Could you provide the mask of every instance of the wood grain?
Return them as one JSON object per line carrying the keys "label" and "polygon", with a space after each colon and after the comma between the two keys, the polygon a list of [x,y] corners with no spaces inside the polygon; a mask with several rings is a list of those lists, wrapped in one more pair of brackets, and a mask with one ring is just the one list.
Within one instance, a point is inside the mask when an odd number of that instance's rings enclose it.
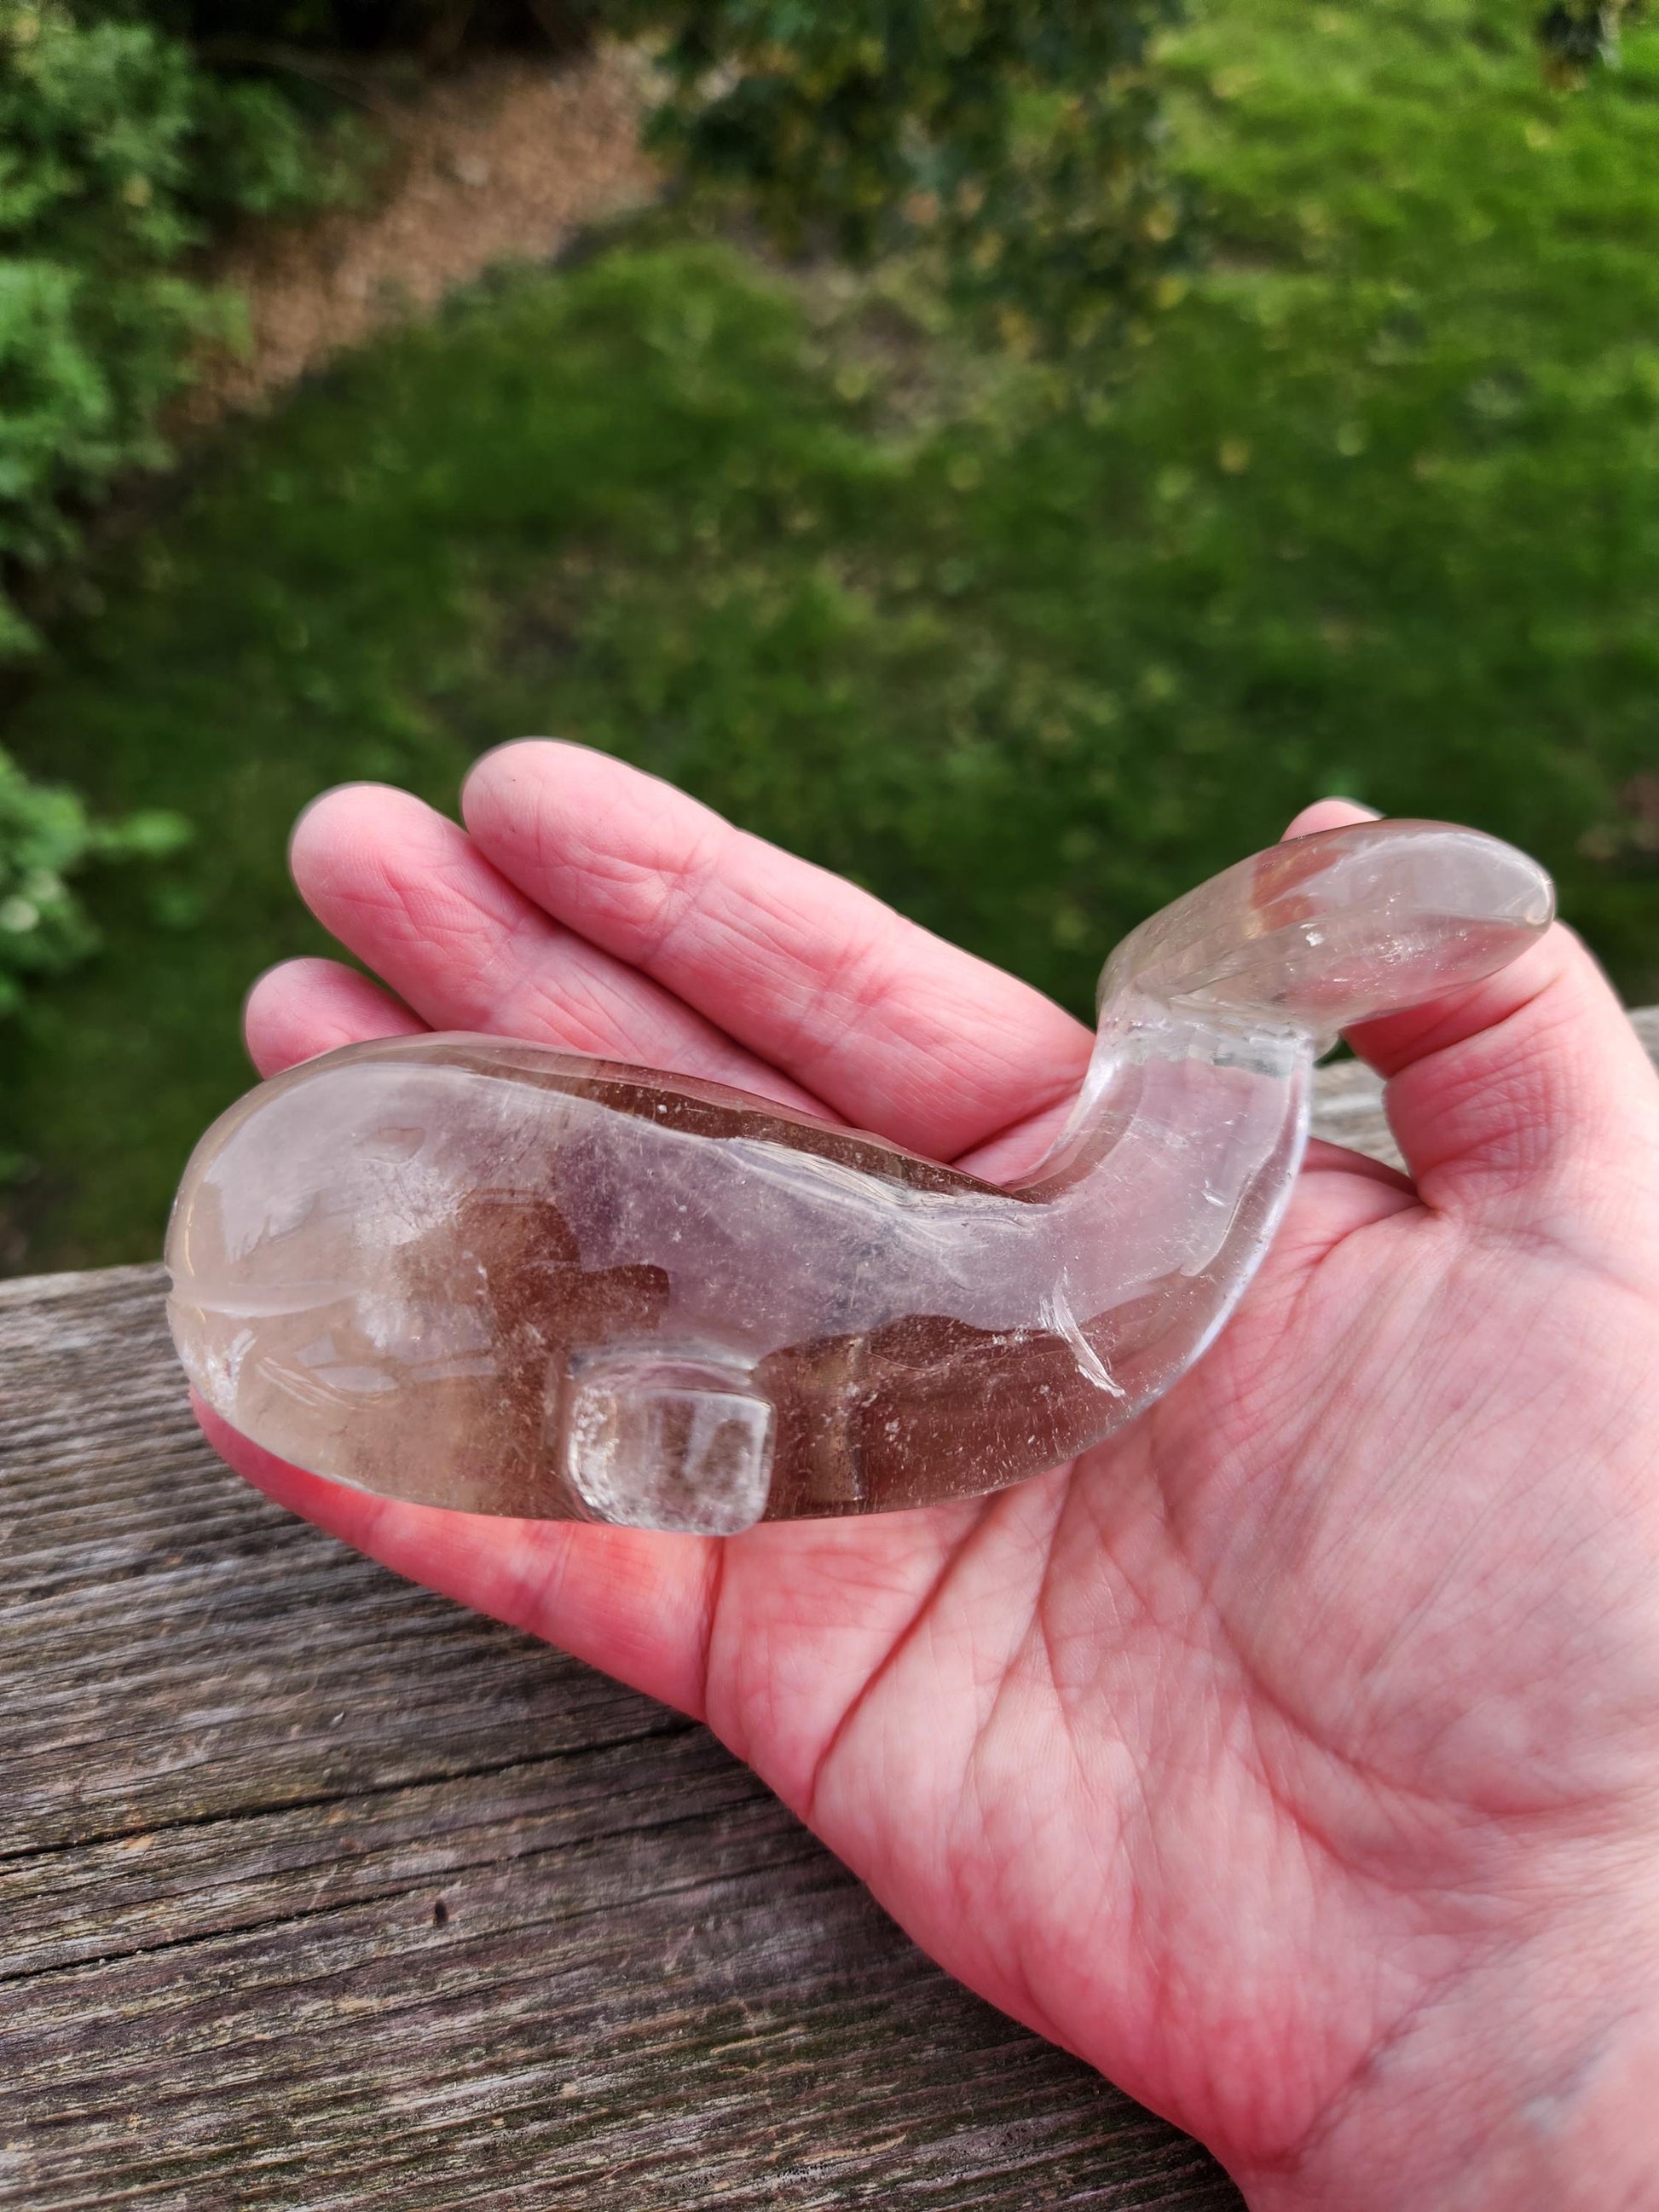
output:
{"label": "wood grain", "polygon": [[[1206,2155],[1077,2064],[976,2002],[924,1960],[848,1875],[708,1734],[534,1643],[393,1579],[236,1483],[197,1437],[161,1322],[160,1269],[138,1267],[0,1285],[0,2206],[42,2212],[116,2204],[179,2212],[376,2207],[690,2212],[700,2207],[1144,2208],[1210,2212],[1240,2202]],[[1321,1131],[1384,1151],[1375,1082],[1348,1066],[1321,1073]],[[1659,1013],[1638,1018],[1659,1054]]]}
{"label": "wood grain", "polygon": [[115,2204],[216,2212],[222,2208],[579,2208],[823,2207],[1236,2207],[1231,2186],[1196,2147],[948,1981],[918,1954],[840,1866],[708,1735],[538,1644],[399,1582],[273,1507],[228,1475],[196,1437],[161,1322],[160,1270],[138,1268],[0,1285],[0,2205],[36,2212]]}

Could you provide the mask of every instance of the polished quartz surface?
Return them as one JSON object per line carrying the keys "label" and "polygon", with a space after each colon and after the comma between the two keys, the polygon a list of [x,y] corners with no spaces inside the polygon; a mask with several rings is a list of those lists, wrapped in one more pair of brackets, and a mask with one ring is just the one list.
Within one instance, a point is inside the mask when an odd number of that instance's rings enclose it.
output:
{"label": "polished quartz surface", "polygon": [[168,1241],[174,1340],[197,1389],[234,1427],[298,1466],[382,1494],[467,1510],[726,1534],[767,1518],[877,1511],[994,1490],[1063,1460],[1133,1419],[1197,1358],[1255,1272],[1289,1194],[1305,1141],[1309,1071],[1335,1031],[1373,1013],[1422,1002],[1504,965],[1548,924],[1549,882],[1524,855],[1471,830],[1388,822],[1333,830],[1277,847],[1205,884],[1126,939],[1103,973],[1099,1042],[1066,1132],[1035,1173],[1008,1190],[723,1087],[484,1036],[434,1035],[345,1048],[258,1086],[207,1133],[185,1172]]}

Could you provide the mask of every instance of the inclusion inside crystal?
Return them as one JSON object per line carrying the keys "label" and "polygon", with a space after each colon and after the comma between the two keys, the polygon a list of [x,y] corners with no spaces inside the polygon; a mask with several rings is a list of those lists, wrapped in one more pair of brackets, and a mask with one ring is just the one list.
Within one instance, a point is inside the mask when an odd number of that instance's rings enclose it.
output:
{"label": "inclusion inside crystal", "polygon": [[484,1036],[430,1035],[345,1048],[258,1086],[203,1138],[182,1183],[168,1242],[174,1340],[197,1389],[234,1427],[300,1467],[384,1495],[466,1510],[728,1535],[761,1518],[870,1512],[992,1491],[1066,1459],[1137,1415],[1198,1357],[1255,1269],[1290,1193],[1305,1138],[1308,1072],[1337,1028],[1487,974],[1530,942],[1551,915],[1548,879],[1510,848],[1442,824],[1375,823],[1298,841],[1230,870],[1137,930],[1107,964],[1096,1054],[1067,1131],[1032,1176],[1011,1190],[723,1087]]}

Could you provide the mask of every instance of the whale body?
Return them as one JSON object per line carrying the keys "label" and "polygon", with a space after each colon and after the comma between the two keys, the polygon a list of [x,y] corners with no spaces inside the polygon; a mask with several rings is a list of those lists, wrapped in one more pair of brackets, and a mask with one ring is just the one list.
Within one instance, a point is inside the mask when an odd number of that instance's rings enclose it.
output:
{"label": "whale body", "polygon": [[759,1519],[882,1510],[995,1490],[1072,1456],[1134,1418],[1196,1359],[1251,1279],[1288,1200],[1304,1146],[1312,1063],[1339,1028],[1472,981],[1516,956],[1551,919],[1548,878],[1498,841],[1441,824],[1382,823],[1298,839],[1228,871],[1135,931],[1105,967],[1097,1047],[1069,1124],[1042,1164],[1009,1188],[726,1087],[483,1036],[426,1035],[345,1047],[259,1085],[207,1132],[185,1173],[169,1234],[170,1319],[183,1363],[206,1403],[264,1448],[310,1471],[387,1496],[471,1510],[732,1534]]}

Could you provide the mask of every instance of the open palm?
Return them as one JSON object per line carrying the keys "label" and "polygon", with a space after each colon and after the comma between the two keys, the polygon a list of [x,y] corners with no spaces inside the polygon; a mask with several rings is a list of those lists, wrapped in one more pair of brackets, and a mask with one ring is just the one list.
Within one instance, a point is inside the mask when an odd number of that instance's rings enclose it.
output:
{"label": "open palm", "polygon": [[[372,1499],[289,1469],[214,1423],[224,1455],[263,1487],[402,1571],[539,1634],[710,1723],[947,1968],[1207,2141],[1261,2205],[1569,2203],[1552,2177],[1659,2037],[1642,1996],[1659,1959],[1659,1087],[1594,965],[1559,929],[1509,971],[1432,1009],[1374,1024],[1358,1043],[1390,1078],[1389,1109],[1415,1180],[1317,1145],[1268,1261],[1219,1343],[1147,1417],[1073,1465],[989,1499],[873,1519],[769,1525],[728,1540],[463,1516]],[[332,963],[298,961],[263,979],[249,1001],[248,1039],[264,1073],[345,1042],[429,1027],[493,1031],[739,1085],[1000,1177],[1040,1156],[1086,1060],[1089,1036],[1046,1000],[648,778],[580,749],[530,742],[489,755],[467,783],[465,832],[401,793],[349,787],[313,806],[295,836],[295,878],[313,910],[398,996]],[[1350,818],[1334,801],[1295,826]]]}

